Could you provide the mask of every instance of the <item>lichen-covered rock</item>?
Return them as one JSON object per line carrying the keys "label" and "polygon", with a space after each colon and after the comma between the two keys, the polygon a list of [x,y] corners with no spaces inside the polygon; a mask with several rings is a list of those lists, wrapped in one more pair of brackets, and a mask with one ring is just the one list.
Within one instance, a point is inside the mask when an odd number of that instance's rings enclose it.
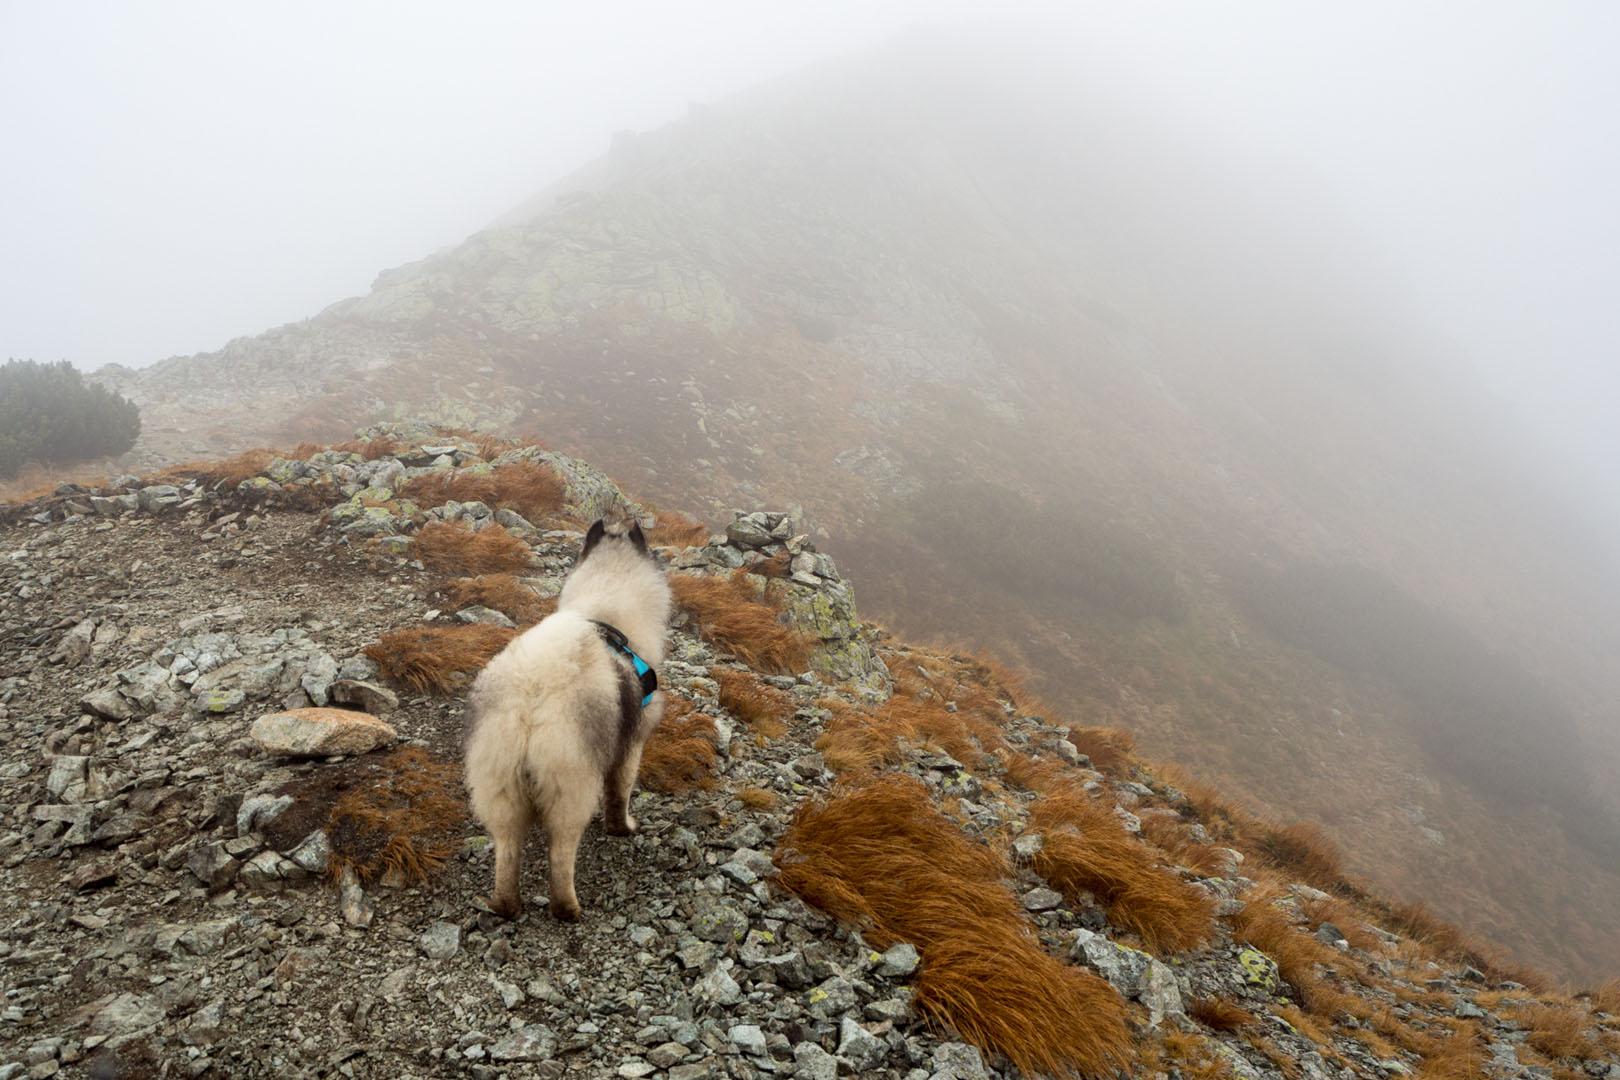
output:
{"label": "lichen-covered rock", "polygon": [[788,585],[787,608],[790,624],[798,631],[818,641],[811,660],[811,670],[828,681],[850,684],[869,697],[883,701],[892,693],[892,683],[887,669],[864,638],[849,587],[844,582],[822,582],[817,588],[793,582]]}
{"label": "lichen-covered rock", "polygon": [[630,502],[612,479],[594,466],[562,454],[530,446],[506,452],[495,460],[497,466],[522,461],[527,461],[551,467],[563,481],[565,486],[564,514],[588,522],[613,514],[639,512],[639,508]]}
{"label": "lichen-covered rock", "polygon": [[303,757],[360,754],[392,744],[398,738],[395,729],[371,714],[339,709],[313,707],[268,714],[255,721],[250,729],[250,737],[267,753],[278,756]]}

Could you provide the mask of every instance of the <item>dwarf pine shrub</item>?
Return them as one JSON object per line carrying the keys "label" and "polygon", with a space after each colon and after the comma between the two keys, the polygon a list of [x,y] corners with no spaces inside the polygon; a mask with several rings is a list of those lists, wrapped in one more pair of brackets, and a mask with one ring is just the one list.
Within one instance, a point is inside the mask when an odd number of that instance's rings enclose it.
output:
{"label": "dwarf pine shrub", "polygon": [[141,431],[139,411],[134,403],[96,384],[86,384],[78,371],[65,361],[52,364],[10,359],[0,370],[0,478],[12,478],[26,463],[65,464],[120,454],[130,449]]}

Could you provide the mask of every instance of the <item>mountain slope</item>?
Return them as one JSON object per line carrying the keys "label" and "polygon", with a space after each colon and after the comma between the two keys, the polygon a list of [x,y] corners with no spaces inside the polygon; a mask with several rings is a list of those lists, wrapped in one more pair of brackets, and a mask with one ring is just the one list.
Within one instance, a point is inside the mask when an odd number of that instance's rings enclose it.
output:
{"label": "mountain slope", "polygon": [[926,35],[776,84],[649,135],[620,137],[609,156],[453,249],[381,275],[370,294],[214,353],[99,376],[144,407],[147,461],[341,435],[378,416],[423,414],[459,426],[541,432],[551,446],[587,455],[649,496],[722,516],[733,504],[801,503],[811,524],[843,538],[869,608],[905,632],[985,645],[1030,671],[1042,694],[1081,715],[1132,728],[1147,745],[1235,788],[1266,812],[1325,820],[1346,844],[1354,867],[1546,963],[1587,975],[1620,957],[1620,876],[1610,871],[1617,831],[1613,575],[1472,382],[1435,345],[1345,230],[1286,174],[1248,174],[1106,85],[1074,90],[1072,71],[1026,53],[1009,57]]}
{"label": "mountain slope", "polygon": [[[538,864],[526,876],[529,913],[508,923],[478,905],[492,872],[488,841],[465,815],[458,760],[466,679],[481,662],[448,650],[540,617],[579,550],[583,516],[636,509],[607,476],[563,455],[411,425],[377,430],[362,444],[226,461],[0,507],[0,727],[5,730],[0,878],[10,902],[0,954],[13,977],[0,1034],[0,1069],[9,1075],[584,1076],[926,1076],[1299,1075],[1602,1075],[1620,1052],[1620,982],[1576,1001],[1432,920],[1354,888],[1310,829],[1268,827],[1130,751],[1124,733],[1069,726],[983,659],[919,647],[835,612],[849,591],[832,561],[776,513],[742,515],[720,536],[663,513],[651,535],[682,600],[659,681],[669,709],[643,763],[634,839],[589,832],[578,862],[583,921],[567,925],[545,915]],[[791,660],[759,651],[765,632],[727,641],[726,615],[785,589],[787,626],[814,629],[819,655]],[[324,708],[321,725],[384,735],[382,747],[287,744],[288,713],[324,703],[363,704],[382,719]],[[875,649],[883,686],[817,672],[831,640],[846,632]],[[451,577],[473,549],[505,552],[510,572]],[[542,461],[559,479],[550,501],[533,474]],[[700,581],[732,593],[726,605],[706,605]],[[793,612],[797,588],[830,602]],[[780,555],[807,555],[783,584]],[[425,632],[438,647],[400,663]]]}

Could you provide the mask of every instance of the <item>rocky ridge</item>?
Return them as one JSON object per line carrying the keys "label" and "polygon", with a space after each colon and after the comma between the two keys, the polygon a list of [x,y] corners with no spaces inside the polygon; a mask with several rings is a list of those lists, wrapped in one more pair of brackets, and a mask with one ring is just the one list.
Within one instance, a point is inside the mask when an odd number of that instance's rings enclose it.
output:
{"label": "rocky ridge", "polygon": [[[476,906],[491,874],[488,845],[471,824],[432,885],[330,879],[331,837],[269,827],[297,810],[282,790],[396,740],[455,761],[461,737],[461,702],[382,685],[364,647],[397,628],[489,619],[488,611],[444,610],[408,538],[430,520],[502,526],[530,545],[529,585],[554,595],[579,545],[571,521],[612,507],[645,512],[589,465],[530,447],[504,451],[407,426],[382,431],[398,448],[373,460],[342,450],[274,460],[240,484],[129,476],[102,490],[65,489],[27,505],[0,507],[0,731],[0,880],[9,903],[0,938],[0,1080],[26,1076],[322,1076],[887,1077],[942,1080],[1018,1075],[1009,1062],[919,1023],[908,1005],[920,955],[905,942],[883,951],[773,885],[775,849],[800,801],[828,796],[836,778],[813,744],[829,722],[828,701],[882,699],[914,650],[857,619],[849,586],[792,513],[742,512],[705,543],[663,551],[675,569],[721,573],[783,556],[793,620],[820,643],[809,670],[764,679],[793,705],[783,736],[759,739],[720,704],[714,674],[735,662],[677,624],[663,685],[715,723],[715,788],[636,797],[643,831],[627,842],[589,833],[578,868],[586,919],[570,927],[531,913],[507,924]],[[1016,836],[1014,888],[1042,944],[1105,978],[1128,1003],[1140,1046],[1194,1034],[1207,1049],[1204,1075],[1336,1077],[1405,1075],[1422,1065],[1408,1048],[1303,1030],[1283,1016],[1291,997],[1271,957],[1237,942],[1223,920],[1212,944],[1189,955],[1158,959],[1108,921],[1102,905],[1067,899],[1028,867],[1042,840],[1024,829],[1030,795],[989,781],[935,746],[913,745],[897,765],[952,805],[970,836]],[[1404,1023],[1434,1030],[1465,1017],[1483,1032],[1487,1076],[1618,1075],[1614,1017],[1580,1008],[1593,1056],[1556,1062],[1537,1056],[1521,1011],[1535,996],[1464,965],[1415,957],[1395,935],[1376,930],[1374,951],[1353,950],[1335,926],[1306,920],[1314,889],[1295,883],[1281,901],[1300,927],[1412,993],[1362,988]],[[532,523],[476,502],[423,507],[399,496],[405,481],[428,470],[496,468],[515,460],[544,460],[567,481],[564,519]],[[1071,769],[1132,830],[1187,798],[1149,773],[1106,774],[1073,747],[1067,726],[1006,706],[1005,739]],[[1224,921],[1244,910],[1244,858],[1234,851],[1218,873],[1180,872],[1211,894]],[[1259,1016],[1264,1039],[1208,1028],[1193,1006],[1220,997]],[[1151,1075],[1193,1075],[1159,1051],[1143,1056]],[[774,807],[737,797],[745,789],[773,793]],[[360,741],[319,743],[333,728]]]}

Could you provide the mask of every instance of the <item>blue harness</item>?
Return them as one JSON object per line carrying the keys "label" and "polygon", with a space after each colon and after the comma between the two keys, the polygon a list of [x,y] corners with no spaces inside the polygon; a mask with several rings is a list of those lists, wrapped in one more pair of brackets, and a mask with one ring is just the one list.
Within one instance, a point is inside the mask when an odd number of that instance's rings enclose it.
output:
{"label": "blue harness", "polygon": [[604,640],[610,647],[628,657],[631,661],[638,676],[644,695],[641,704],[644,707],[649,704],[659,684],[655,670],[630,648],[627,637],[620,630],[608,623],[598,620],[591,620]]}

